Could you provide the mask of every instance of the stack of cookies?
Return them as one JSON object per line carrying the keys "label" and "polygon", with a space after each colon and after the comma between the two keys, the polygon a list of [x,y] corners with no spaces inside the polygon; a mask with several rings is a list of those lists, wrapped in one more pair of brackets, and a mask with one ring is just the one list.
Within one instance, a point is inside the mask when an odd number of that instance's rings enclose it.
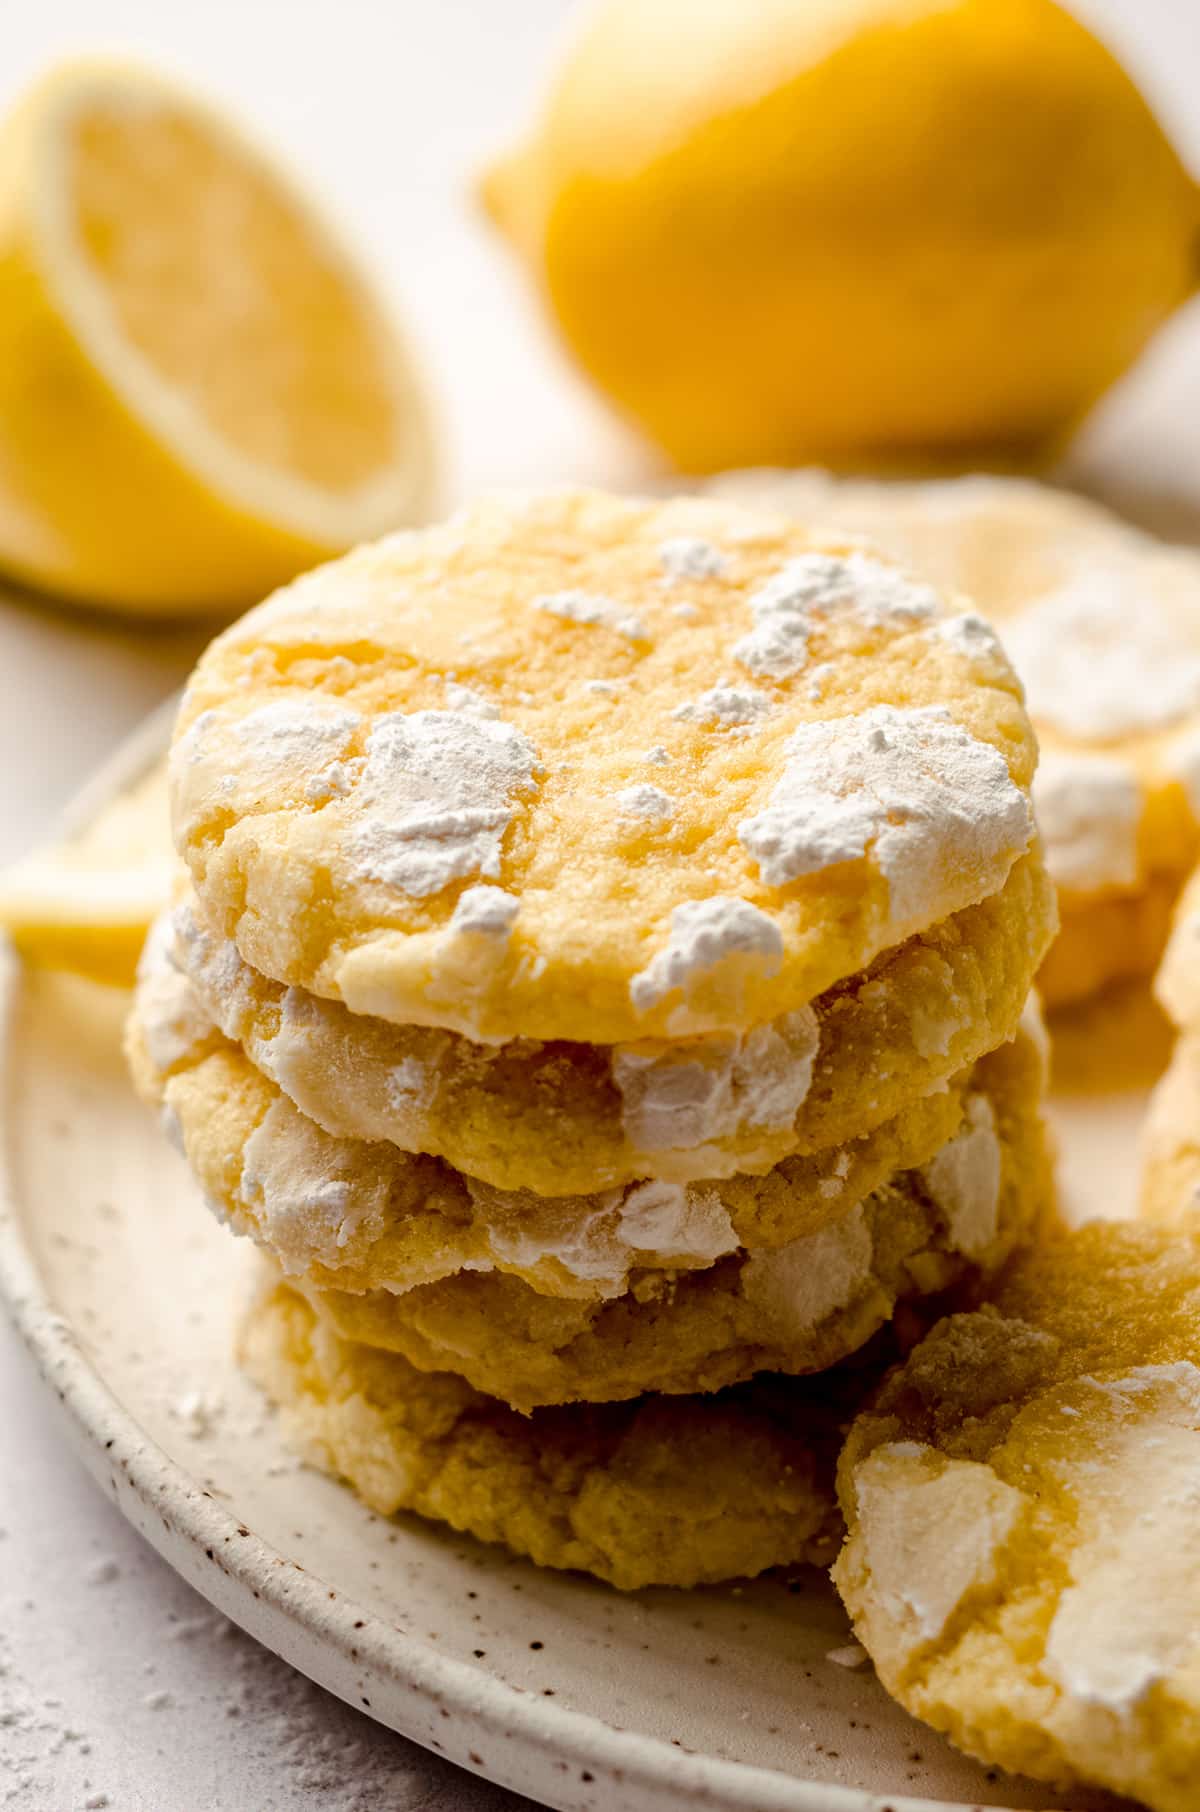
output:
{"label": "stack of cookies", "polygon": [[129,1037],[131,1060],[215,1210],[267,1254],[273,1272],[243,1327],[242,1355],[311,1459],[348,1478],[377,1510],[409,1507],[554,1565],[587,1568],[623,1586],[713,1580],[830,1552],[836,1524],[830,1463],[868,1343],[896,1316],[972,1292],[995,1272],[1041,1214],[1049,1187],[1039,1107],[1044,1054],[1025,1002],[1056,920],[1029,801],[1036,746],[1019,685],[986,622],[881,557],[720,500],[651,503],[558,492],[484,503],[437,528],[369,546],[281,591],[213,643],[187,687],[172,751],[172,826],[188,879],[148,944]]}
{"label": "stack of cookies", "polygon": [[840,481],[821,471],[729,473],[715,483],[715,492],[859,535],[943,587],[965,592],[998,628],[1023,682],[1042,751],[1034,794],[1048,865],[1060,892],[1061,932],[1038,978],[1046,1006],[1070,1004],[1123,977],[1149,978],[1162,954],[1176,895],[1200,852],[1200,556],[1141,534],[1096,503],[1030,481],[976,476],[940,482]]}

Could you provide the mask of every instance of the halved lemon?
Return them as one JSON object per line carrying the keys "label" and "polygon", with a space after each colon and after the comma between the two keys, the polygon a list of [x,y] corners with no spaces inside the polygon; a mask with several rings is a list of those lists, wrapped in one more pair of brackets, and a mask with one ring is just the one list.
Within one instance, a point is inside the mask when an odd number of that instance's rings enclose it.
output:
{"label": "halved lemon", "polygon": [[305,567],[396,526],[424,519],[432,509],[435,467],[429,406],[404,337],[333,230],[267,158],[211,107],[144,68],[75,61],[55,69],[24,98],[0,130],[0,566],[40,589],[145,614],[224,612],[249,603]]}
{"label": "halved lemon", "polygon": [[169,900],[176,863],[170,836],[165,762],[102,810],[77,838],[36,850],[0,875],[0,924],[26,959],[41,966],[67,970],[110,985],[131,986],[148,926]]}

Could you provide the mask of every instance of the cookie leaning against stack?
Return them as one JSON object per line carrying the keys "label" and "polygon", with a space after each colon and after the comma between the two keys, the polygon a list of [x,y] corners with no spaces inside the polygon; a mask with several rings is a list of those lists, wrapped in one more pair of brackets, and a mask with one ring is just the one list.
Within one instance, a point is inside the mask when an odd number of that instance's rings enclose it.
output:
{"label": "cookie leaning against stack", "polygon": [[1134,1796],[1159,1812],[1193,1812],[1200,1761],[1200,1530],[1200,1229],[1096,1223],[1037,1243],[1010,1268],[984,1311],[944,1319],[888,1381],[851,1429],[838,1470],[849,1533],[833,1575],[880,1677],[899,1702],[983,1761],[1062,1786],[1087,1782]]}
{"label": "cookie leaning against stack", "polygon": [[1025,686],[1042,749],[1034,795],[1049,866],[1060,892],[1063,928],[1038,979],[1047,1006],[1079,1000],[1121,976],[1149,977],[1162,953],[1174,899],[1200,847],[1200,557],[1141,534],[1093,502],[1028,481],[982,477],[926,482],[840,481],[821,471],[731,473],[714,482],[715,492],[862,536],[940,585],[964,591],[998,628]]}
{"label": "cookie leaning against stack", "polygon": [[[717,1559],[675,1545],[653,1557],[548,1535],[534,1518],[484,1516],[466,1476],[526,1477],[529,1464],[582,1469],[594,1428],[640,1415],[633,1400],[657,1392],[651,1426],[740,1428],[750,1471],[765,1464],[754,1391],[712,1397],[762,1373],[820,1373],[861,1349],[901,1302],[972,1284],[1000,1265],[1045,1201],[1040,1043],[1019,1021],[1055,918],[1028,802],[1036,749],[1018,685],[987,626],[887,562],[716,502],[645,503],[563,492],[480,505],[440,528],[368,547],[282,591],[215,642],[189,683],[172,752],[173,826],[190,884],[148,945],[129,1042],[139,1086],[161,1101],[210,1203],[269,1253],[287,1279],[250,1315],[244,1356],[319,1456],[381,1502],[405,1503],[559,1565],[588,1565],[621,1583],[715,1577],[801,1556],[821,1518],[794,1519],[789,1551],[729,1538]],[[827,1451],[829,1389],[778,1380],[791,1439]],[[473,1429],[464,1466],[443,1467],[439,1443],[462,1415]],[[437,1490],[379,1483],[411,1472],[420,1447]]]}

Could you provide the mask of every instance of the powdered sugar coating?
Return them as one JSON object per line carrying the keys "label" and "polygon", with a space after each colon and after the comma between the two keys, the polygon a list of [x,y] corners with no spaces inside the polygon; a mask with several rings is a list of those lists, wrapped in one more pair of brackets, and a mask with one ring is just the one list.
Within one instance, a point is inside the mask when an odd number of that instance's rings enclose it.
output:
{"label": "powdered sugar coating", "polygon": [[445,708],[452,711],[463,712],[489,719],[499,719],[501,715],[499,707],[476,689],[458,682],[448,676],[444,679],[444,700]]}
{"label": "powdered sugar coating", "polygon": [[[984,950],[997,956],[995,926],[1005,918],[1020,923],[1026,890],[1007,903],[983,908],[983,927],[962,920],[953,931],[949,963],[918,940],[871,979],[745,1033],[642,1040],[606,1048],[522,1041],[485,1047],[437,1027],[397,1027],[258,975],[241,957],[234,942],[200,923],[189,900],[174,913],[176,952],[162,946],[162,961],[181,967],[220,1030],[308,1116],[332,1134],[433,1154],[502,1188],[528,1187],[548,1196],[599,1190],[645,1176],[681,1181],[763,1172],[795,1151],[834,1149],[897,1114],[932,1089],[949,1102],[947,1080],[1013,1031],[1031,961],[1015,954],[1003,964],[1016,970],[1011,982],[997,986]],[[494,945],[482,936],[467,953],[470,967],[487,967]],[[842,1185],[816,1185],[836,1212]],[[818,1024],[829,1017],[830,1031],[813,1066]],[[677,1143],[693,1129],[704,1144]],[[819,1072],[822,1087],[814,1101],[809,1084]],[[938,1134],[950,1136],[941,1113]]]}
{"label": "powdered sugar coating", "polygon": [[615,796],[618,811],[623,815],[650,821],[666,822],[674,818],[678,810],[678,802],[672,795],[651,784],[635,784],[618,792]]}
{"label": "powdered sugar coating", "polygon": [[1001,1178],[1001,1154],[992,1104],[984,1094],[974,1094],[966,1102],[963,1129],[923,1168],[922,1175],[932,1198],[945,1217],[950,1243],[969,1258],[981,1258],[991,1246],[997,1235]]}
{"label": "powdered sugar coating", "polygon": [[783,886],[804,875],[871,854],[889,885],[890,915],[897,923],[919,920],[944,890],[947,869],[968,858],[986,869],[1008,868],[1014,852],[1028,846],[1033,831],[1027,798],[1012,782],[1004,759],[994,747],[975,739],[938,706],[902,710],[881,704],[855,716],[802,725],[786,744],[787,765],[766,809],[738,825],[738,835],[768,886]]}
{"label": "powdered sugar coating", "polygon": [[658,550],[659,560],[668,582],[719,577],[725,572],[727,564],[725,556],[712,542],[694,536],[675,536],[661,543]]}
{"label": "powdered sugar coating", "polygon": [[1000,1554],[1022,1517],[1024,1497],[980,1464],[946,1458],[922,1443],[898,1441],[876,1447],[855,1474],[858,1520],[856,1540],[879,1607],[893,1627],[898,1645],[908,1655],[937,1640],[968,1593],[984,1590],[995,1579]]}
{"label": "powdered sugar coating", "polygon": [[316,803],[348,790],[361,764],[347,758],[362,727],[361,716],[320,695],[309,698],[277,698],[239,717],[224,709],[201,712],[175,744],[169,757],[172,801],[177,834],[187,829],[197,805],[216,790],[225,809],[249,812],[288,801]]}
{"label": "powdered sugar coating", "polygon": [[791,1125],[810,1088],[820,1037],[817,1017],[810,1007],[743,1035],[688,1041],[664,1041],[613,1047],[612,1074],[622,1098],[622,1121],[631,1145],[644,1152],[700,1147],[755,1127],[773,1131]]}
{"label": "powdered sugar coating", "polygon": [[484,1212],[491,1228],[490,1243],[496,1264],[529,1273],[554,1263],[579,1282],[593,1285],[601,1297],[621,1295],[639,1261],[677,1269],[704,1269],[738,1248],[739,1242],[719,1193],[712,1188],[651,1180],[576,1201],[545,1202],[531,1196],[501,1193],[467,1179],[472,1199]]}
{"label": "powdered sugar coating", "polygon": [[601,626],[631,641],[642,642],[649,640],[647,629],[639,617],[608,598],[578,590],[568,590],[538,597],[533,600],[533,608],[562,620],[586,626]]}
{"label": "powdered sugar coating", "polygon": [[418,898],[438,893],[456,879],[500,873],[501,844],[517,799],[533,791],[538,762],[534,748],[522,732],[508,724],[452,712],[387,713],[375,720],[366,743],[366,761],[354,796],[358,814],[351,844],[355,876]]}
{"label": "powdered sugar coating", "polygon": [[717,896],[706,900],[689,902],[674,908],[668,942],[630,982],[630,995],[636,1009],[644,1011],[677,991],[685,994],[697,979],[708,975],[720,965],[733,961],[749,963],[768,974],[776,972],[782,960],[783,944],[778,925],[760,909],[739,897]]}
{"label": "powdered sugar coating", "polygon": [[809,1332],[850,1303],[871,1277],[874,1243],[863,1205],[859,1203],[846,1215],[806,1237],[773,1251],[751,1253],[742,1268],[741,1293],[754,1307],[777,1339],[792,1339]]}
{"label": "powdered sugar coating", "polygon": [[1128,1716],[1156,1684],[1193,1660],[1200,1648],[1197,1620],[1200,1608],[1200,1370],[1189,1359],[1139,1367],[1120,1378],[1084,1381],[1080,1413],[1088,1423],[1090,1439],[1110,1464],[1096,1469],[1080,1532],[1082,1539],[1072,1556],[1071,1581],[1059,1598],[1046,1640],[1046,1672],[1082,1703]]}
{"label": "powdered sugar coating", "polygon": [[982,616],[972,611],[963,611],[946,616],[934,624],[932,632],[964,659],[993,661],[1004,658],[1000,639],[992,625]]}
{"label": "powdered sugar coating", "polygon": [[[747,601],[791,560],[815,551],[811,532],[720,508],[561,493],[481,502],[452,523],[361,550],[219,638],[189,687],[179,734],[211,707],[232,718],[271,699],[320,697],[362,720],[309,795],[266,798],[254,814],[225,804],[215,768],[197,821],[181,828],[181,845],[206,916],[260,973],[397,1025],[439,1027],[491,1045],[526,1036],[612,1045],[641,1037],[736,1032],[803,1004],[876,958],[892,936],[874,879],[860,868],[800,894],[773,899],[736,836],[737,823],[766,806],[787,736],[819,709],[852,712],[873,701],[944,704],[953,719],[1003,751],[1018,785],[1028,784],[1034,751],[1009,672],[971,673],[891,615],[876,628],[849,608],[814,615],[812,667],[831,669],[821,702],[809,699],[806,680],[754,685],[729,652],[748,624]],[[678,903],[743,895],[777,921],[784,946],[777,987],[764,974],[706,988],[691,1018],[633,1012],[630,987]],[[416,803],[436,821],[425,833],[410,802],[374,782],[382,724],[419,719],[423,712],[452,724],[445,737],[508,731],[536,750],[536,786],[463,803],[432,788]],[[446,935],[460,888],[491,879],[523,902],[511,954],[481,973],[463,939]],[[648,861],[635,862],[614,796],[651,777],[640,758],[647,746],[666,750],[678,815]],[[721,552],[725,570],[677,590],[665,583],[657,549],[677,536],[709,542]],[[974,873],[968,852],[926,921],[935,924],[980,899],[1002,876]],[[533,608],[566,597],[568,610],[592,618],[599,600],[648,630],[644,641]],[[441,778],[453,796],[465,764],[446,758]],[[694,599],[699,614],[686,624],[671,613]]]}
{"label": "powdered sugar coating", "polygon": [[487,885],[478,885],[465,890],[456,903],[449,925],[450,935],[480,935],[499,940],[507,940],[520,913],[520,900],[499,888]]}
{"label": "powdered sugar coating", "polygon": [[672,711],[674,720],[697,723],[705,727],[722,729],[755,725],[771,712],[771,700],[767,695],[753,688],[716,685],[692,700],[684,702]]}
{"label": "powdered sugar coating", "polygon": [[1034,782],[1033,798],[1038,824],[1046,843],[1048,867],[1058,885],[1080,892],[1099,892],[1107,888],[1131,888],[1139,879],[1138,831],[1143,812],[1143,796],[1134,767],[1120,757],[1087,752],[1071,753],[1050,749],[1043,753]]}
{"label": "powdered sugar coating", "polygon": [[211,1036],[214,1022],[198,998],[190,982],[175,963],[173,953],[174,935],[170,915],[160,915],[151,928],[139,964],[138,975],[140,1024],[148,1053],[156,1068],[166,1073],[200,1049]]}
{"label": "powdered sugar coating", "polygon": [[243,1147],[238,1195],[253,1214],[271,1250],[285,1272],[299,1276],[315,1262],[338,1266],[348,1246],[374,1244],[384,1229],[388,1197],[386,1180],[371,1182],[354,1166],[352,1152],[324,1134],[281,1098],[276,1100]]}
{"label": "powdered sugar coating", "polygon": [[865,629],[902,628],[924,623],[940,614],[943,606],[933,590],[872,556],[859,552],[838,556],[815,552],[792,558],[748,600],[755,627],[732,648],[735,658],[756,676],[779,680],[791,678],[805,666],[815,619],[849,617]]}
{"label": "powdered sugar coating", "polygon": [[1200,710],[1200,650],[1182,643],[1178,628],[1157,602],[1145,563],[1114,559],[1081,572],[1022,612],[1006,630],[1005,643],[1024,680],[1031,713],[1060,731],[1081,740],[1102,742],[1165,728]]}

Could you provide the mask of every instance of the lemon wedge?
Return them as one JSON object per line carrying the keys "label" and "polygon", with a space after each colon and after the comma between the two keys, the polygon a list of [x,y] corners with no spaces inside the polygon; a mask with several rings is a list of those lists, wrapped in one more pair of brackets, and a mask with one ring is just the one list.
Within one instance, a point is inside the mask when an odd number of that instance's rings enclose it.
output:
{"label": "lemon wedge", "polygon": [[159,764],[136,786],[107,805],[78,837],[35,851],[0,874],[0,923],[24,957],[39,966],[64,969],[110,985],[129,986],[134,980],[137,962],[150,923],[169,900],[176,863],[170,837],[165,763]]}
{"label": "lemon wedge", "polygon": [[433,504],[435,466],[429,406],[404,338],[333,230],[264,155],[209,106],[144,68],[74,61],[56,68],[21,101],[0,130],[0,564],[26,583],[73,598],[146,614],[223,613],[256,600],[280,582],[357,542],[427,516]]}

